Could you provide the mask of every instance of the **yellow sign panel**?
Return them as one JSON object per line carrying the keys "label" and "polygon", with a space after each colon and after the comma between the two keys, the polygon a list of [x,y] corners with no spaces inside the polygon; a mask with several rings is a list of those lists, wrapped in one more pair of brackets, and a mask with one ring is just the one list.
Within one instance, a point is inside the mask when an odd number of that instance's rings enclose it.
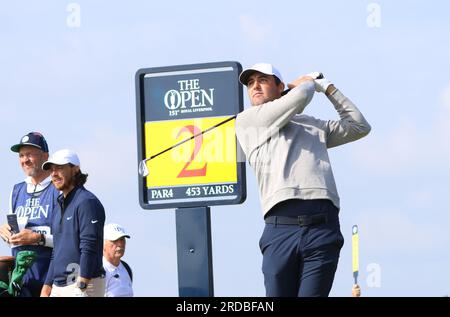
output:
{"label": "yellow sign panel", "polygon": [[[147,162],[147,166],[150,172],[146,180],[147,187],[165,187],[182,185],[201,184],[230,183],[237,182],[236,141],[234,120],[231,121],[209,131]],[[146,158],[157,153],[207,129],[224,120],[224,117],[210,117],[184,120],[145,122],[145,142]]]}

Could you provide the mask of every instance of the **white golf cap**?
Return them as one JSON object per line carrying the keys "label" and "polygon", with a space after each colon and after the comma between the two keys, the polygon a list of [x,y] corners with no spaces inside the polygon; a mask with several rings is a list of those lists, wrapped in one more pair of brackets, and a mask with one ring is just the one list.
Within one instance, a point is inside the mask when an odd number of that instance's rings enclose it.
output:
{"label": "white golf cap", "polygon": [[282,77],[280,73],[272,64],[266,63],[258,63],[256,64],[255,64],[251,67],[245,70],[241,73],[239,77],[239,81],[244,85],[247,85],[248,80],[251,75],[255,72],[260,72],[267,75],[273,75],[277,77],[282,83],[283,81]]}
{"label": "white golf cap", "polygon": [[55,152],[51,156],[47,161],[43,163],[42,168],[43,170],[47,170],[49,169],[51,164],[60,165],[71,164],[76,166],[80,166],[80,162],[78,157],[76,153],[68,149],[64,149]]}
{"label": "white golf cap", "polygon": [[127,234],[126,234],[125,230],[121,225],[113,223],[111,223],[104,226],[104,239],[107,240],[114,241],[118,239],[124,237],[129,238],[131,237]]}

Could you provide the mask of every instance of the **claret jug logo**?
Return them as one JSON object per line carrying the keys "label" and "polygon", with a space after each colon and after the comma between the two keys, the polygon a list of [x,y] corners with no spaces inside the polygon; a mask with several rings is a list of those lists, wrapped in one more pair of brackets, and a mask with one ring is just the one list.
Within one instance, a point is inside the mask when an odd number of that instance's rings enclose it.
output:
{"label": "claret jug logo", "polygon": [[174,89],[167,91],[164,97],[164,104],[167,109],[169,109],[169,116],[176,116],[180,114],[197,112],[212,111],[212,107],[214,104],[214,88],[205,89],[201,89],[199,82],[199,79],[191,79],[187,80],[178,80],[179,90]]}

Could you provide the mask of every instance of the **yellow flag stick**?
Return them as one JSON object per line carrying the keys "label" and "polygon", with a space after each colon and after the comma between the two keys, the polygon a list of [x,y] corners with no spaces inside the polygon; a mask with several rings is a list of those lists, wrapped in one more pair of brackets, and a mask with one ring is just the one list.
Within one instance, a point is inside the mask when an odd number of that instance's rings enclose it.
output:
{"label": "yellow flag stick", "polygon": [[359,240],[358,227],[357,225],[353,225],[352,230],[352,268],[354,280],[354,284],[358,284],[357,281],[359,270]]}

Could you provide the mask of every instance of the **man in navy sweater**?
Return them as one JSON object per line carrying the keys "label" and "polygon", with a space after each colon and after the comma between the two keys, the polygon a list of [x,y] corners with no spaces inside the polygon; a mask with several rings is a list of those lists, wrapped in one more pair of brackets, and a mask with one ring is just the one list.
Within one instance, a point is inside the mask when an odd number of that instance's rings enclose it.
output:
{"label": "man in navy sweater", "polygon": [[105,214],[103,206],[96,196],[84,188],[88,175],[81,172],[79,158],[75,152],[65,149],[56,152],[41,166],[45,170],[51,170],[52,184],[63,193],[58,198],[58,205],[55,209],[55,214],[52,226],[52,230],[54,234],[54,246],[52,258],[46,280],[41,292],[41,296],[64,297],[103,297],[105,292],[104,271],[102,263],[103,237],[103,228],[105,220]]}

